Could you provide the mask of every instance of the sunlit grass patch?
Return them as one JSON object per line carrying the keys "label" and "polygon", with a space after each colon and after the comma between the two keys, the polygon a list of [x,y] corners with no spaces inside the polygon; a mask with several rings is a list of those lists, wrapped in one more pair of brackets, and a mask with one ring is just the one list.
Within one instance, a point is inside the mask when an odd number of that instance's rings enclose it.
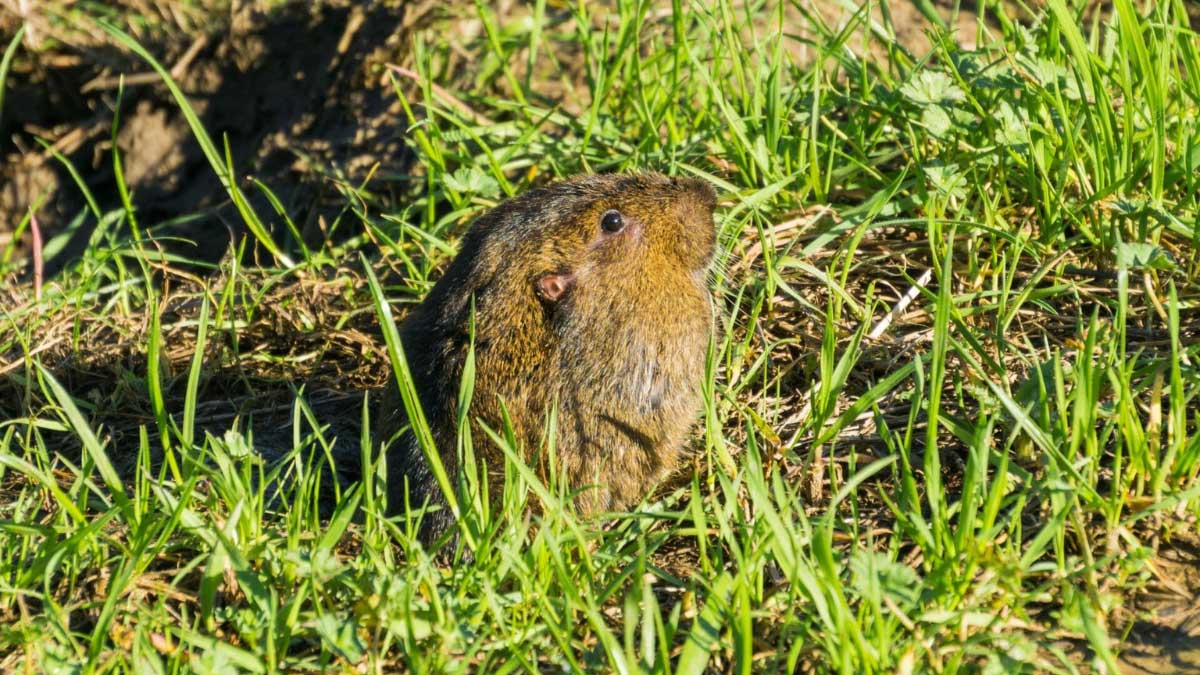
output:
{"label": "sunlit grass patch", "polygon": [[[120,183],[117,204],[88,199],[77,226],[99,225],[82,255],[34,296],[23,237],[0,249],[0,398],[0,634],[5,668],[177,671],[348,670],[678,672],[1034,672],[1115,668],[1146,585],[1191,582],[1157,577],[1159,552],[1193,547],[1200,508],[1198,219],[1200,44],[1182,0],[1143,4],[1119,0],[1102,13],[1053,0],[1035,14],[988,5],[971,50],[931,25],[929,54],[912,54],[889,39],[890,24],[865,10],[837,25],[797,4],[538,4],[502,17],[482,5],[456,9],[414,37],[409,61],[378,69],[407,118],[412,172],[332,186],[345,202],[342,237],[310,243],[266,185],[244,180],[220,130],[191,125],[248,236],[216,264],[189,260],[138,213],[137,195]],[[413,520],[384,517],[385,468],[372,462],[369,402],[401,362],[380,327],[418,301],[442,272],[470,218],[528,187],[579,172],[648,169],[701,177],[718,187],[720,251],[713,271],[718,330],[710,351],[692,467],[631,513],[579,520],[561,483],[542,484],[510,446],[503,495],[488,500],[480,474],[444,477],[461,515],[459,536],[430,551],[418,544]],[[350,486],[334,479],[341,452],[369,458],[363,480]],[[111,16],[107,35],[136,52],[130,28]],[[504,429],[464,444],[510,443]],[[455,26],[471,24],[474,38],[448,41]],[[82,191],[88,167],[72,166]]]}

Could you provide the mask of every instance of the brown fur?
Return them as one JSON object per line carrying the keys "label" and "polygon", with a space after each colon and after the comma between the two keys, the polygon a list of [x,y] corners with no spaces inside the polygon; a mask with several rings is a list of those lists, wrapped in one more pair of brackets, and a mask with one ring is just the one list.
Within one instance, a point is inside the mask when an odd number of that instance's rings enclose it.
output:
{"label": "brown fur", "polygon": [[[436,446],[452,481],[457,470],[457,399],[469,342],[469,328],[474,298],[476,376],[470,411],[476,457],[488,464],[490,494],[499,495],[505,458],[478,427],[478,420],[494,430],[502,430],[501,400],[530,464],[544,471],[540,455],[548,413],[557,402],[556,455],[572,489],[582,489],[575,505],[584,513],[634,506],[654,484],[679,466],[686,439],[702,405],[701,382],[712,324],[706,272],[715,246],[713,189],[701,181],[650,174],[584,176],[531,191],[503,203],[474,222],[446,274],[400,326],[401,339]],[[392,441],[388,451],[390,504],[397,511],[405,504],[445,503],[408,426],[394,381],[382,404],[376,438]],[[444,510],[428,516],[421,536],[428,541],[452,525],[452,516]],[[625,229],[614,235],[600,226],[602,216],[613,208],[622,214]]]}

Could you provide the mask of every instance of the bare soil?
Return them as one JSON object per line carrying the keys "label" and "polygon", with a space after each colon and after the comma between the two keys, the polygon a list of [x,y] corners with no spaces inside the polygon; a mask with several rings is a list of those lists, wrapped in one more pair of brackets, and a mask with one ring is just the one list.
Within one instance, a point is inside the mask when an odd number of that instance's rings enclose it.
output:
{"label": "bare soil", "polygon": [[[383,74],[383,65],[407,52],[409,32],[428,11],[418,3],[291,2],[268,11],[242,10],[208,32],[180,33],[145,46],[173,73],[218,147],[227,140],[239,176],[252,176],[269,186],[310,242],[325,237],[345,200],[336,194],[333,179],[355,184],[373,171],[394,181],[403,176],[412,158],[402,139],[407,125],[397,98]],[[120,207],[110,152],[112,119],[117,106],[118,74],[127,75],[116,140],[141,224],[167,223],[196,213],[199,218],[156,231],[160,237],[178,236],[195,242],[183,253],[200,260],[215,260],[242,231],[219,181],[195,141],[178,105],[146,64],[99,37],[93,42],[59,47],[18,60],[10,76],[0,132],[0,233],[11,233],[31,206],[44,199],[37,213],[42,228],[50,233],[63,231],[87,206],[66,167],[36,141],[45,141],[72,163],[103,210]],[[85,224],[46,269],[49,276],[74,256],[87,241],[92,224]],[[264,221],[275,214],[258,189],[246,187]],[[1,25],[13,26],[11,15]]]}
{"label": "bare soil", "polygon": [[1132,624],[1128,637],[1120,643],[1120,663],[1127,675],[1165,675],[1169,673],[1200,673],[1200,537],[1194,530],[1189,533],[1184,533],[1163,547],[1152,565],[1152,579],[1131,605],[1130,610],[1137,618]]}

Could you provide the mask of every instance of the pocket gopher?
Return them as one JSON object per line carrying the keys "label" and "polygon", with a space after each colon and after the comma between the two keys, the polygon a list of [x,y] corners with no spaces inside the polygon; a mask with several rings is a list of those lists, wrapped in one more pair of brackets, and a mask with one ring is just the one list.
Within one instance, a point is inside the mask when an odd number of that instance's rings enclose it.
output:
{"label": "pocket gopher", "polygon": [[[452,482],[457,481],[458,400],[474,312],[475,383],[470,408],[476,459],[487,464],[490,495],[501,495],[505,457],[477,424],[502,433],[505,410],[528,461],[545,477],[545,432],[550,411],[557,409],[555,453],[582,514],[627,508],[638,503],[655,483],[680,466],[687,437],[702,407],[702,381],[712,325],[708,270],[715,249],[714,190],[702,180],[642,174],[583,176],[535,189],[504,202],[477,219],[463,238],[458,255],[425,299],[402,322],[399,333],[419,398],[441,460]],[[382,400],[375,437],[388,443],[388,498],[393,512],[427,503],[445,505],[445,500],[412,433],[394,380]],[[453,515],[444,508],[426,515],[420,536],[427,543],[453,525]]]}

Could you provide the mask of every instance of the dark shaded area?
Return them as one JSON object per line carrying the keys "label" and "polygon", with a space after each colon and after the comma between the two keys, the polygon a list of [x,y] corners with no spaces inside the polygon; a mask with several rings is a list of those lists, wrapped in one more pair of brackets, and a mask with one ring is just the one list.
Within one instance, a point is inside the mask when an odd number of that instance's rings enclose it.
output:
{"label": "dark shaded area", "polygon": [[1124,673],[1131,675],[1142,675],[1200,673],[1200,629],[1185,633],[1184,629],[1150,625],[1139,628],[1124,647],[1120,661]]}
{"label": "dark shaded area", "polygon": [[[293,2],[265,13],[244,12],[208,35],[146,47],[173,71],[220,152],[226,139],[244,190],[263,222],[275,224],[276,241],[286,244],[285,230],[267,199],[246,177],[253,176],[271,188],[310,245],[338,234],[330,232],[347,203],[329,176],[341,177],[356,185],[375,167],[392,181],[403,174],[412,157],[402,141],[406,125],[402,109],[383,72],[384,66],[406,52],[411,17],[403,4],[367,3]],[[140,226],[161,237],[183,237],[195,244],[170,244],[188,257],[212,262],[227,249],[230,239],[246,234],[243,224],[165,85],[135,56],[110,47],[67,48],[76,58],[48,58],[11,74],[0,131],[1,170],[0,219],[10,231],[41,196],[45,197],[37,217],[50,236],[68,227],[88,206],[68,170],[37,142],[38,137],[56,147],[76,167],[104,212],[121,206],[112,164],[110,132],[117,96],[118,73],[129,77],[121,105],[117,141]],[[97,222],[90,212],[60,254],[47,262],[47,274],[54,274],[80,253]],[[373,191],[403,188],[375,181]]]}
{"label": "dark shaded area", "polygon": [[1133,619],[1128,635],[1119,645],[1121,651],[1119,662],[1123,673],[1146,675],[1200,673],[1200,536],[1193,530],[1184,529],[1163,542],[1154,560],[1155,573],[1129,606]]}
{"label": "dark shaded area", "polygon": [[[335,456],[340,481],[346,485],[358,478],[363,397],[370,396],[372,417],[391,369],[380,343],[376,314],[356,311],[365,299],[346,296],[345,285],[311,277],[272,288],[257,308],[229,307],[230,318],[242,325],[235,331],[215,328],[207,334],[196,394],[195,419],[196,446],[204,445],[206,433],[220,438],[231,428],[254,433],[254,447],[268,464],[284,457],[295,445],[293,432],[294,408],[298,396],[310,407],[328,442],[338,437]],[[162,465],[162,442],[148,383],[147,330],[143,323],[118,317],[80,316],[78,341],[68,336],[76,322],[69,320],[48,325],[44,332],[51,345],[37,359],[62,386],[104,446],[119,473],[128,480],[134,476],[143,429],[148,436],[152,472]],[[163,302],[160,372],[164,407],[174,439],[183,427],[190,367],[197,345],[196,322],[200,313],[199,287],[188,287]],[[58,404],[49,388],[38,383],[38,374],[15,354],[0,354],[0,379],[0,420],[42,416],[46,407]],[[36,431],[47,448],[74,463],[83,461],[80,437],[72,431],[43,428]],[[313,435],[312,422],[304,418],[299,429],[301,438]],[[353,272],[343,269],[326,273],[348,278]],[[324,454],[316,442],[307,443],[306,450]]]}

